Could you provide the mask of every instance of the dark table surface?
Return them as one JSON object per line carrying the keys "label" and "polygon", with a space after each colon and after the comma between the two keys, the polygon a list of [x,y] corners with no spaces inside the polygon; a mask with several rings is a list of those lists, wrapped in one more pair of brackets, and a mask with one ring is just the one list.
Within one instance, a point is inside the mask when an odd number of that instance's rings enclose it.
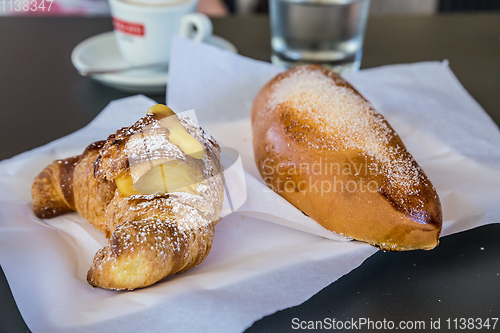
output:
{"label": "dark table surface", "polygon": [[[278,312],[254,323],[246,332],[280,332],[295,331],[292,327],[292,319],[312,321],[334,318],[341,320],[365,318],[375,321],[391,320],[397,323],[402,320],[425,321],[428,331],[430,320],[441,319],[441,330],[447,331],[446,318],[500,318],[500,224],[492,224],[443,238],[435,250],[398,253],[377,252],[359,267],[326,288],[301,305]],[[128,95],[78,75],[70,60],[71,51],[81,41],[96,34],[112,30],[110,18],[67,18],[1,17],[0,22],[0,159],[8,158],[73,132],[87,124],[112,100]],[[362,69],[389,64],[448,59],[452,70],[468,91],[481,105],[496,123],[500,125],[500,15],[488,14],[422,17],[398,16],[370,17],[367,28]],[[242,55],[269,62],[270,54],[268,17],[235,17],[213,20],[215,33],[232,41]],[[29,332],[18,310],[2,271],[0,271],[0,332]],[[165,96],[148,96],[159,102],[165,102]],[[494,330],[490,327],[490,331],[500,331],[500,322]]]}

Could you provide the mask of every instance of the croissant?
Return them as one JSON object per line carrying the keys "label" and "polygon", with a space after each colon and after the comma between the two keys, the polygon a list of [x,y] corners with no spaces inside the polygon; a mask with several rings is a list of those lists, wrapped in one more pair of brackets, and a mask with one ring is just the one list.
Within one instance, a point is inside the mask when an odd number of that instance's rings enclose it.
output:
{"label": "croissant", "polygon": [[317,65],[295,67],[273,78],[256,96],[251,115],[253,134],[254,154],[257,166],[265,183],[299,209],[327,229],[339,234],[363,241],[385,250],[397,251],[419,249],[432,249],[437,245],[442,225],[442,215],[439,197],[434,187],[422,169],[408,151],[398,135],[380,113],[340,76]]}
{"label": "croissant", "polygon": [[156,105],[149,109],[148,113],[131,126],[122,128],[105,140],[90,144],[81,155],[53,162],[36,177],[32,186],[33,209],[36,217],[48,219],[74,210],[108,237],[108,244],[97,252],[87,275],[87,280],[90,285],[107,289],[124,290],[146,287],[170,275],[185,271],[201,263],[208,255],[211,248],[215,226],[219,218],[224,196],[224,182],[220,160],[220,148],[213,138],[189,118],[176,114],[165,105]]}

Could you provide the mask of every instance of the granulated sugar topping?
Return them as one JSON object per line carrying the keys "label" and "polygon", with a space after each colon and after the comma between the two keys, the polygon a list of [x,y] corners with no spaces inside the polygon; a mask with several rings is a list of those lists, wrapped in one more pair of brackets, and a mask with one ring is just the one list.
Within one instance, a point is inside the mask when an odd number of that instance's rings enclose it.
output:
{"label": "granulated sugar topping", "polygon": [[366,100],[345,84],[342,79],[329,77],[322,70],[315,70],[307,67],[293,69],[288,76],[282,78],[275,83],[266,108],[269,113],[279,107],[282,121],[285,125],[285,131],[292,139],[309,148],[334,151],[359,150],[375,161],[381,164],[383,172],[389,180],[410,191],[415,191],[414,186],[422,180],[421,172],[410,154],[406,153],[404,148],[398,144],[389,144],[392,138],[396,135],[380,114]]}

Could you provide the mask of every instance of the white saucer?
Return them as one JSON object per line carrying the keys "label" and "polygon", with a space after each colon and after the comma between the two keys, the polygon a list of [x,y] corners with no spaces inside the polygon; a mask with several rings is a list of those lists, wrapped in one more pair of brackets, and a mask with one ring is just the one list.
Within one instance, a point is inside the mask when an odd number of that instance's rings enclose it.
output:
{"label": "white saucer", "polygon": [[[85,40],[76,46],[72,53],[71,58],[74,67],[79,71],[83,71],[98,68],[115,68],[126,67],[127,63],[120,54],[114,33],[115,32],[111,31],[91,37]],[[168,70],[161,71],[149,69],[140,69],[115,73],[97,74],[89,76],[93,79],[103,84],[117,89],[122,91],[134,93],[165,93],[168,79]],[[206,43],[237,54],[237,50],[234,45],[222,37],[213,35]]]}

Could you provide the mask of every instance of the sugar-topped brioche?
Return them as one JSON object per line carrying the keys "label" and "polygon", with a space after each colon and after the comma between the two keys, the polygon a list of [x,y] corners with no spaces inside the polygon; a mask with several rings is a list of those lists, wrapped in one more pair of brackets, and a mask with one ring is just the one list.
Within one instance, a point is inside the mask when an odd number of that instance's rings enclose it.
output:
{"label": "sugar-topped brioche", "polygon": [[327,229],[339,234],[369,243],[385,250],[433,249],[437,244],[442,224],[442,216],[439,198],[436,191],[423,171],[408,151],[397,134],[379,112],[340,76],[317,65],[296,67],[280,74],[268,83],[257,95],[252,110],[252,120],[254,151],[257,166],[266,184],[295,206]]}

